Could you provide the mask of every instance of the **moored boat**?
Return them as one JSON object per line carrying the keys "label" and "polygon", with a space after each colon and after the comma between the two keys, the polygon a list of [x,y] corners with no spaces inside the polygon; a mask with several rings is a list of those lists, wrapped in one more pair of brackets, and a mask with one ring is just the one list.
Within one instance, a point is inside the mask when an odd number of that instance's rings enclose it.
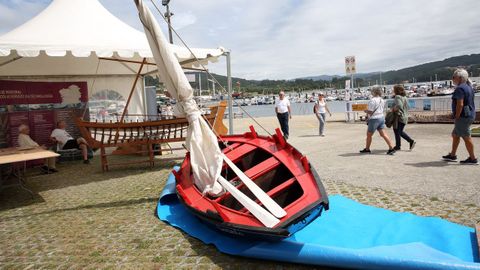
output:
{"label": "moored boat", "polygon": [[[181,202],[194,214],[202,220],[223,232],[234,235],[271,240],[280,240],[290,236],[307,225],[329,207],[327,194],[318,175],[305,156],[285,141],[279,130],[272,136],[258,136],[252,126],[250,132],[238,135],[223,136],[218,140],[223,153],[286,212],[285,216],[281,217],[276,225],[270,228],[264,225],[229,192],[217,197],[212,197],[205,195],[195,186],[190,167],[190,156],[188,152],[178,172],[174,171],[176,179],[176,190]],[[221,175],[233,185],[236,189],[261,205],[252,192],[224,162]]]}

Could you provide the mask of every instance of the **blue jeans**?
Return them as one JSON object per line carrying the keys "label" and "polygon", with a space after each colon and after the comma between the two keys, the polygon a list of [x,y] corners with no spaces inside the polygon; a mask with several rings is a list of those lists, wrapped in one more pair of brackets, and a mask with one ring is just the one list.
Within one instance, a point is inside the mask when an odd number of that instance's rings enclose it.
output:
{"label": "blue jeans", "polygon": [[277,117],[279,121],[281,128],[282,131],[284,136],[288,137],[289,135],[289,128],[288,124],[289,118],[289,113],[287,112],[283,113],[277,113]]}
{"label": "blue jeans", "polygon": [[317,113],[317,117],[319,121],[319,135],[323,135],[324,134],[324,130],[326,118],[326,113]]}
{"label": "blue jeans", "polygon": [[395,139],[396,143],[395,144],[397,148],[400,148],[401,146],[401,138],[403,138],[410,143],[414,142],[412,138],[408,136],[408,134],[404,132],[405,124],[400,122],[398,122],[398,127],[397,129],[393,129],[395,135]]}

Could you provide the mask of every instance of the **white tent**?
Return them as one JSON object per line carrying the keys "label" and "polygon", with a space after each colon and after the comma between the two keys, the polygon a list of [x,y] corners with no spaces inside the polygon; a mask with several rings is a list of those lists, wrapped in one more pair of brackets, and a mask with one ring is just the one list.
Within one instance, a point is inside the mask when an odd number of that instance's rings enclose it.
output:
{"label": "white tent", "polygon": [[[149,63],[155,63],[148,43],[143,33],[129,26],[110,13],[96,0],[54,0],[46,9],[26,23],[0,37],[0,79],[36,80],[47,81],[87,81],[89,88],[89,97],[102,90],[112,90],[117,92],[126,99],[131,89],[136,74],[140,65],[135,63],[127,62],[118,62],[101,59],[106,58],[121,59],[140,62],[145,57]],[[137,83],[135,92],[128,110],[130,114],[145,114],[143,91],[143,81]],[[195,56],[205,62],[215,62],[219,56],[224,54],[224,48],[216,49],[192,49]],[[194,56],[185,48],[171,45],[175,55],[184,68],[189,68],[195,65]],[[144,75],[155,73],[155,65],[147,65],[140,74]],[[136,7],[132,0],[132,8]]]}

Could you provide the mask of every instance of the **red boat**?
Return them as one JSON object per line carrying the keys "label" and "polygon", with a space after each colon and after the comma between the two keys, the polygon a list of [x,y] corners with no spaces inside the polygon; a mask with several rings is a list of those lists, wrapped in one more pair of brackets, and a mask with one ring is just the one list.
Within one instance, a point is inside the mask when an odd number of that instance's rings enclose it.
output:
{"label": "red boat", "polygon": [[[274,226],[266,226],[230,192],[215,198],[205,195],[195,186],[191,172],[189,152],[186,156],[179,170],[173,172],[176,179],[176,190],[181,202],[193,213],[205,222],[214,226],[220,231],[238,236],[252,237],[257,239],[278,240],[288,237],[304,227],[321,214],[323,210],[328,210],[329,205],[327,195],[318,175],[305,156],[285,141],[279,130],[272,136],[259,136],[251,126],[250,131],[241,135],[223,136],[219,138],[219,144],[222,151],[236,166],[284,210],[284,216],[278,219]],[[233,193],[243,193],[259,205],[260,210],[265,211],[266,206],[259,201],[249,187],[248,188],[225,162],[221,174],[231,185]]]}

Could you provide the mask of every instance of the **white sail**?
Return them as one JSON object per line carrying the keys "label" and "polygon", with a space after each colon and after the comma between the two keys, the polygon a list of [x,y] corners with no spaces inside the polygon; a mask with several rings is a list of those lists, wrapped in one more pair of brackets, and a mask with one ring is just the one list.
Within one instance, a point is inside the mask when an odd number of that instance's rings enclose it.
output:
{"label": "white sail", "polygon": [[196,186],[205,193],[216,196],[222,194],[224,190],[217,180],[220,174],[223,161],[216,137],[206,122],[201,116],[201,113],[196,103],[193,99],[193,91],[177,59],[171,50],[159,26],[151,12],[142,0],[135,0],[139,14],[140,19],[142,23],[157,66],[160,78],[165,85],[170,95],[178,101],[176,110],[176,116],[186,116],[189,122],[188,132],[186,140],[186,148],[190,152],[191,166]]}

